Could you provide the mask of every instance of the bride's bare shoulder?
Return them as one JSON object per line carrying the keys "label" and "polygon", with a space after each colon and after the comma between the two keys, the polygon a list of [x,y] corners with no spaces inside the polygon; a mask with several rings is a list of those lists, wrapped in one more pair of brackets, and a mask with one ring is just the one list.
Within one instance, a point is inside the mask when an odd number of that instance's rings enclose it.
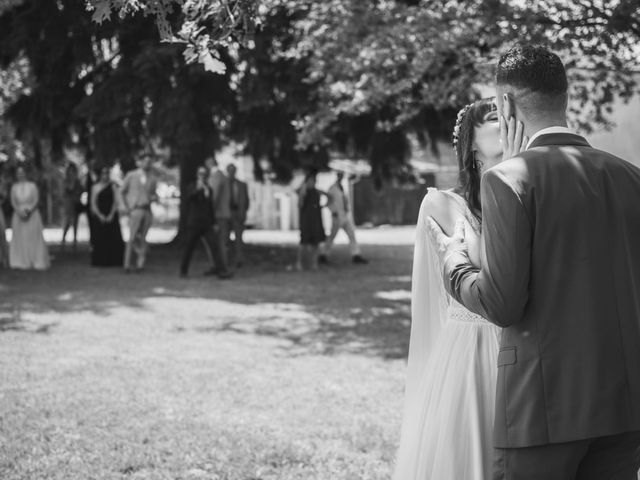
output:
{"label": "bride's bare shoulder", "polygon": [[433,188],[430,188],[424,197],[421,206],[421,218],[433,217],[445,232],[450,235],[453,231],[456,221],[459,216],[459,209],[458,205],[451,195],[444,191]]}

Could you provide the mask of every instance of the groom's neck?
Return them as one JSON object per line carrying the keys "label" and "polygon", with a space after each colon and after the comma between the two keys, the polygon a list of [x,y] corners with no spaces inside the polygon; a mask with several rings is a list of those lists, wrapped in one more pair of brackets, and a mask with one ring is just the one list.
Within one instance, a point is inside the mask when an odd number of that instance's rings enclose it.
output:
{"label": "groom's neck", "polygon": [[532,119],[525,119],[524,124],[524,135],[530,138],[537,132],[546,128],[553,127],[568,127],[566,115],[562,114],[562,115],[549,116],[544,118]]}

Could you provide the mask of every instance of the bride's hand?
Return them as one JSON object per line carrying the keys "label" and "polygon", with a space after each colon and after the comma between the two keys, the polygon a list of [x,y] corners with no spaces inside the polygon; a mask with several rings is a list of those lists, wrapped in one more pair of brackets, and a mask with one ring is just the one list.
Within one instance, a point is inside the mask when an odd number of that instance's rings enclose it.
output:
{"label": "bride's hand", "polygon": [[529,139],[524,134],[524,126],[522,122],[516,120],[515,116],[511,116],[508,121],[502,116],[500,116],[500,136],[503,149],[502,157],[503,161],[511,158],[517,155],[521,152],[525,150]]}
{"label": "bride's hand", "polygon": [[427,230],[428,236],[432,244],[435,248],[441,264],[444,266],[451,257],[457,257],[458,262],[466,263],[468,260],[468,245],[465,236],[465,220],[458,220],[455,225],[454,231],[452,236],[447,235],[433,217],[427,217]]}

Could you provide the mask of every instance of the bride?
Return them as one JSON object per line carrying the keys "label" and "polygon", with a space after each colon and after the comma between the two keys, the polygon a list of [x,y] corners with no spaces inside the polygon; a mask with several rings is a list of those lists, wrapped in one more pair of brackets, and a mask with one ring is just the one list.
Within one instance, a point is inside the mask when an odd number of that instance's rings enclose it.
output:
{"label": "bride", "polygon": [[459,220],[465,221],[470,257],[474,264],[479,265],[481,252],[480,238],[481,222],[480,179],[484,170],[517,153],[528,141],[522,137],[522,128],[512,129],[503,153],[497,113],[492,99],[483,99],[465,107],[458,114],[453,141],[459,165],[458,188],[449,191],[429,189],[422,203],[417,226],[412,285],[412,322],[401,438],[393,480],[485,480],[491,478],[493,450],[492,431],[499,342],[499,328],[465,309],[446,293],[437,256],[428,239],[425,220],[431,215],[449,236]]}

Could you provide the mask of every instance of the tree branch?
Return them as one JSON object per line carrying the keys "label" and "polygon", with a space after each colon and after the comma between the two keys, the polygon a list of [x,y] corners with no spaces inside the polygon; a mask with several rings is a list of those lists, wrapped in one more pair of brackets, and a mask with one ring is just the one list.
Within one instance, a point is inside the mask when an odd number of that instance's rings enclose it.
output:
{"label": "tree branch", "polygon": [[78,81],[73,83],[72,86],[73,87],[79,84],[84,85],[88,84],[96,75],[106,69],[106,67],[111,66],[112,62],[118,57],[119,57],[121,53],[118,49],[112,56],[98,64],[93,67],[88,73],[81,78],[78,78]]}

